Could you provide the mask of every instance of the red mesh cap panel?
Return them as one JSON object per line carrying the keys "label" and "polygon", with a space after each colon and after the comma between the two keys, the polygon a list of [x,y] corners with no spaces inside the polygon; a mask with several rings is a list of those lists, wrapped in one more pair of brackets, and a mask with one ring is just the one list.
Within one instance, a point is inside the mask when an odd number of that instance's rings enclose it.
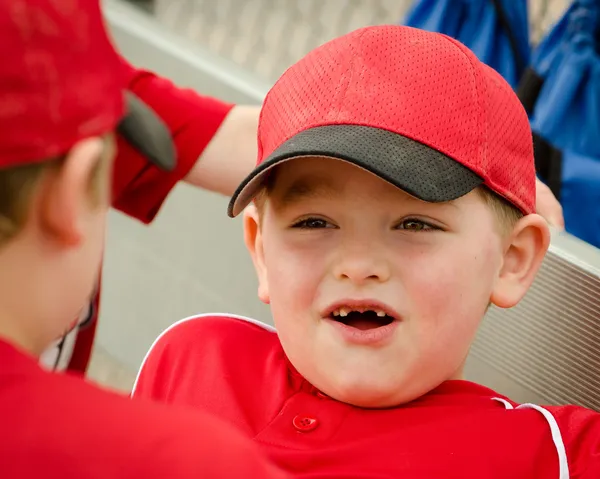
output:
{"label": "red mesh cap panel", "polygon": [[330,124],[350,124],[371,126],[386,129],[421,142],[455,158],[474,158],[477,154],[477,145],[481,143],[482,119],[481,100],[478,96],[472,58],[442,36],[407,27],[382,26],[362,29],[334,40],[313,51],[286,72],[267,96],[261,117],[260,134],[260,158],[266,158],[282,143],[300,131],[315,126]]}
{"label": "red mesh cap panel", "polygon": [[[280,147],[285,144],[287,158],[293,156],[290,146],[298,133],[329,125],[350,125],[370,127],[391,132],[415,141],[461,164],[474,172],[492,189],[508,199],[527,214],[534,210],[535,178],[531,134],[526,114],[515,94],[500,76],[482,63],[462,44],[446,36],[403,26],[379,26],[364,28],[329,42],[313,51],[285,72],[269,93],[264,103],[259,126],[259,148],[258,165],[278,157]],[[414,155],[414,168],[418,170],[422,155]],[[244,183],[256,185],[252,180],[260,171],[260,167]],[[305,149],[299,143],[297,155],[307,155]],[[236,195],[244,189],[243,183]],[[247,200],[247,190],[242,196]]]}
{"label": "red mesh cap panel", "polygon": [[486,148],[482,156],[481,173],[486,179],[487,186],[505,198],[527,214],[535,212],[535,180],[536,176],[533,152],[533,143],[530,125],[526,114],[520,103],[515,103],[515,96],[512,89],[496,71],[486,65],[481,66],[486,72],[486,99],[485,109],[487,130],[486,135]]}
{"label": "red mesh cap panel", "polygon": [[0,3],[0,57],[2,61],[0,72],[0,167],[6,167],[45,159],[65,153],[75,143],[81,139],[106,133],[116,126],[124,111],[123,87],[125,80],[119,60],[106,34],[98,0],[5,0]]}

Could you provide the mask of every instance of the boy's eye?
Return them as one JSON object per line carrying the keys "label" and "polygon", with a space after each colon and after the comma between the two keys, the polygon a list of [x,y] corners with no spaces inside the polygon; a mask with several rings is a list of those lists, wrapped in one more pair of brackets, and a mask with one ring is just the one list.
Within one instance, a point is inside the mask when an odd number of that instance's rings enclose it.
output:
{"label": "boy's eye", "polygon": [[402,221],[402,222],[398,224],[397,229],[401,229],[411,231],[423,231],[440,229],[432,225],[421,220],[415,219],[407,219]]}
{"label": "boy's eye", "polygon": [[335,227],[332,224],[323,219],[319,218],[307,218],[298,222],[293,225],[294,228],[313,229],[331,228]]}

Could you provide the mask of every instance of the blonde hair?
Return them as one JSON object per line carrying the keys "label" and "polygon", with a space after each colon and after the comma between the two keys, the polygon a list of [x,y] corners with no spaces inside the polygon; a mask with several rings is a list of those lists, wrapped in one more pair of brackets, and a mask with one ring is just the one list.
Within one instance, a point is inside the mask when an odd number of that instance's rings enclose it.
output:
{"label": "blonde hair", "polygon": [[477,194],[481,197],[492,212],[496,219],[496,223],[499,229],[500,236],[508,236],[513,230],[518,221],[524,216],[520,210],[504,198],[500,196],[485,186],[481,186],[476,189]]}
{"label": "blonde hair", "polygon": [[[34,163],[0,170],[0,246],[15,237],[23,228],[27,221],[29,209],[33,198],[43,177],[51,172],[60,170],[64,163],[66,155]],[[89,190],[92,203],[96,206],[100,201],[102,192],[108,180],[108,166],[112,158],[112,154],[103,154],[101,158],[96,164],[90,178]],[[106,136],[107,142],[112,146],[112,137]]]}

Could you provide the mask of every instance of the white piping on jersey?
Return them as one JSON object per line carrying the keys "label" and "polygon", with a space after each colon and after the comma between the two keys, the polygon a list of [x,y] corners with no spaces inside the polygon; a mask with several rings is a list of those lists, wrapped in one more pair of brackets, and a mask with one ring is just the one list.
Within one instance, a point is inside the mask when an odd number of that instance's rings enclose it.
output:
{"label": "white piping on jersey", "polygon": [[550,411],[538,405],[532,404],[530,403],[522,404],[514,408],[511,403],[501,398],[491,398],[502,403],[503,403],[507,410],[518,409],[533,409],[541,413],[549,424],[552,438],[557,452],[559,463],[559,479],[569,479],[570,475],[568,465],[566,450],[559,426],[555,418]]}
{"label": "white piping on jersey", "polygon": [[153,342],[143,359],[135,379],[130,396],[133,397],[136,389],[141,372],[147,360],[153,349],[165,334],[184,323],[194,320],[209,317],[217,317],[238,319],[258,326],[270,332],[276,333],[276,329],[270,325],[255,319],[244,316],[234,314],[216,313],[201,313],[203,314],[198,314],[184,318],[174,323],[165,329]]}

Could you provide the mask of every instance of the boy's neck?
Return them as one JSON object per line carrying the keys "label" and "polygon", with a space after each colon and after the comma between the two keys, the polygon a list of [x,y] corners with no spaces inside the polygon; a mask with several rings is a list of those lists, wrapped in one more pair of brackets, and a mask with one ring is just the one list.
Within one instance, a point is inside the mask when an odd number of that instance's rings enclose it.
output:
{"label": "boy's neck", "polygon": [[48,345],[44,334],[43,325],[38,324],[40,318],[35,317],[43,302],[40,296],[39,272],[44,263],[38,255],[33,254],[26,240],[19,239],[3,245],[0,249],[0,294],[0,339],[35,357],[39,357]]}
{"label": "boy's neck", "polygon": [[36,358],[40,356],[44,350],[46,346],[42,341],[36,340],[35,336],[36,336],[35,332],[29,331],[24,328],[20,327],[20,322],[15,318],[9,318],[1,313],[0,314],[0,340],[10,344],[20,350]]}

